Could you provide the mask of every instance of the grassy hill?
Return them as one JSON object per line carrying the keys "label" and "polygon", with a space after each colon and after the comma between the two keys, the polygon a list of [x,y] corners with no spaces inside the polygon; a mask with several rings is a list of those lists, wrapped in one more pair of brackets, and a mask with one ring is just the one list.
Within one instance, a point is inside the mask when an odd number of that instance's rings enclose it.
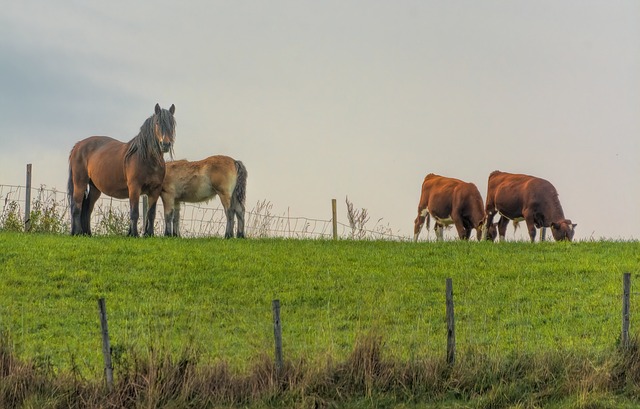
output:
{"label": "grassy hill", "polygon": [[[372,241],[245,240],[101,237],[76,237],[0,232],[0,326],[15,356],[36,366],[77,374],[87,380],[102,378],[102,358],[97,299],[106,298],[116,376],[140,356],[150,359],[157,350],[177,359],[188,351],[197,356],[198,366],[225,364],[230,372],[240,374],[254,371],[256,362],[269,361],[273,354],[272,299],[280,299],[285,360],[313,368],[326,368],[329,363],[350,362],[363,343],[386,361],[406,365],[427,361],[441,364],[446,352],[445,279],[453,278],[458,364],[473,374],[472,365],[500,365],[510,362],[508,357],[527,356],[538,362],[551,354],[564,361],[569,356],[603,366],[617,350],[621,324],[622,272],[636,273],[640,266],[640,242],[521,243],[486,243],[468,242],[412,243]],[[455,394],[443,386],[436,399],[468,400],[480,392]],[[632,294],[632,317],[638,297]],[[604,396],[624,392],[605,389]],[[407,393],[409,403],[417,394]]]}

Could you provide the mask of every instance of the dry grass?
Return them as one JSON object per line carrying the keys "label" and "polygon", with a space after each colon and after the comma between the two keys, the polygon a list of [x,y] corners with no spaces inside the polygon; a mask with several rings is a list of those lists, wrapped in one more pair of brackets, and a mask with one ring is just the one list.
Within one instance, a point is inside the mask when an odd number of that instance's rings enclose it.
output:
{"label": "dry grass", "polygon": [[385,356],[384,341],[381,336],[371,333],[359,338],[351,354],[343,362],[335,363],[329,356],[322,367],[308,365],[305,360],[287,361],[279,374],[272,359],[265,355],[257,357],[245,373],[234,373],[225,362],[201,363],[195,351],[185,351],[177,358],[151,348],[147,357],[133,356],[122,367],[116,368],[116,382],[111,392],[103,382],[81,379],[72,373],[56,373],[48,368],[16,360],[7,339],[3,338],[0,347],[0,407],[79,408],[156,408],[280,407],[321,408],[339,407],[346,402],[355,407],[386,406],[391,402],[413,405],[432,403],[488,408],[499,407],[537,407],[558,405],[576,407],[608,407],[607,402],[619,402],[620,397],[632,402],[640,398],[640,344],[636,338],[628,348],[617,350],[595,362],[586,357],[559,351],[535,355],[490,356],[472,352],[460,357],[454,366],[448,366],[443,358],[426,358],[409,362],[401,362]]}

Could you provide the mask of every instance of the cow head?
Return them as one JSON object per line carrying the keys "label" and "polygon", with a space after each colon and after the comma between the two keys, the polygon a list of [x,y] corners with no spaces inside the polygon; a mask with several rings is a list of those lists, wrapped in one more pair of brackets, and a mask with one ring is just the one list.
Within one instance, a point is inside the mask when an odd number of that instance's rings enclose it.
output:
{"label": "cow head", "polygon": [[498,236],[498,231],[497,227],[498,223],[491,223],[485,231],[485,227],[488,220],[484,219],[477,228],[477,241],[481,241],[483,238],[483,234],[487,234],[484,239],[490,241],[494,241]]}
{"label": "cow head", "polygon": [[553,236],[556,241],[560,241],[564,240],[571,241],[574,235],[577,224],[572,223],[570,219],[565,219],[558,222],[551,223],[551,231]]}

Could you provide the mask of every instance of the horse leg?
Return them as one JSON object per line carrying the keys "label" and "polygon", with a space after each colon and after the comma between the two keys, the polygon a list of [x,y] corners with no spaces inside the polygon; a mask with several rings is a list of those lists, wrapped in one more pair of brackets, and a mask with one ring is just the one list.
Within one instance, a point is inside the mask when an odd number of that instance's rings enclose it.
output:
{"label": "horse leg", "polygon": [[72,222],[71,235],[77,235],[86,234],[83,227],[83,211],[86,206],[85,203],[86,198],[85,197],[87,187],[89,182],[87,178],[82,178],[77,176],[80,172],[76,170],[73,174],[72,179],[69,184],[73,186],[73,190],[71,192],[71,216]]}
{"label": "horse leg", "polygon": [[245,238],[244,228],[245,222],[245,210],[244,205],[239,204],[237,203],[234,210],[235,212],[236,217],[238,221],[238,224],[236,237],[239,238]]}
{"label": "horse leg", "polygon": [[176,203],[173,212],[173,225],[172,236],[176,237],[180,237],[180,202]]}
{"label": "horse leg", "polygon": [[101,195],[101,193],[91,182],[90,184],[89,191],[87,196],[83,200],[83,206],[81,219],[83,234],[92,235],[91,228],[91,215],[94,209],[95,204]]}
{"label": "horse leg", "polygon": [[[169,209],[165,207],[164,209],[165,231],[164,233],[165,237],[173,235],[172,234],[172,228],[173,220],[175,212],[173,209]],[[166,202],[165,205],[166,207]]]}
{"label": "horse leg", "polygon": [[148,195],[148,201],[149,207],[146,216],[146,223],[144,233],[146,237],[154,237],[154,227],[155,222],[156,210],[159,194],[152,194],[154,193]]}
{"label": "horse leg", "polygon": [[82,215],[82,211],[84,200],[84,192],[79,193],[82,195],[79,200],[75,196],[77,195],[74,193],[71,203],[71,231],[71,235],[79,235],[83,234],[82,222],[81,221]]}
{"label": "horse leg", "polygon": [[230,194],[223,192],[219,192],[219,196],[224,209],[227,221],[225,233],[225,238],[233,238],[234,234],[234,210],[232,206],[232,200]]}
{"label": "horse leg", "polygon": [[139,218],[139,207],[140,191],[133,189],[129,187],[130,213],[130,224],[128,234],[128,236],[137,237],[138,235],[138,230],[137,226]]}
{"label": "horse leg", "polygon": [[238,223],[236,235],[237,238],[245,238],[244,230],[245,224],[245,207],[243,203],[236,199],[235,194],[231,200],[231,206],[234,214],[237,219]]}

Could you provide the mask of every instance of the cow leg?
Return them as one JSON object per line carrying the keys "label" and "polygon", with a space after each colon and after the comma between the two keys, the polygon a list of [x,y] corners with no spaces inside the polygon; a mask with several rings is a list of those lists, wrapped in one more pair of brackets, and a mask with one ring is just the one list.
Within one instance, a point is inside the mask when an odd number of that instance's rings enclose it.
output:
{"label": "cow leg", "polygon": [[438,241],[442,241],[444,240],[443,236],[444,232],[444,225],[438,222],[436,222],[434,228],[436,236],[436,240]]}
{"label": "cow leg", "polygon": [[468,240],[470,236],[471,232],[471,228],[467,228],[467,226],[465,226],[465,222],[464,219],[459,219],[454,222],[456,229],[458,233],[459,239],[464,240]]}
{"label": "cow leg", "polygon": [[498,228],[499,240],[501,241],[505,241],[506,237],[506,231],[509,221],[509,219],[503,216],[501,216],[497,224],[498,224]]}
{"label": "cow leg", "polygon": [[[485,210],[486,216],[484,224],[483,222],[482,233],[482,238],[483,240],[487,239],[487,235],[489,226],[492,226],[493,222],[493,219],[496,213],[496,212],[495,208],[491,207],[490,207],[488,203],[487,206]],[[491,210],[488,209],[493,209]]]}
{"label": "cow leg", "polygon": [[525,219],[531,242],[534,242],[535,240],[537,229],[535,225],[534,218],[532,215],[525,215]]}
{"label": "cow leg", "polygon": [[428,212],[426,208],[424,209],[419,209],[418,214],[414,222],[414,242],[417,242],[420,232],[425,222],[425,220],[428,216]]}

